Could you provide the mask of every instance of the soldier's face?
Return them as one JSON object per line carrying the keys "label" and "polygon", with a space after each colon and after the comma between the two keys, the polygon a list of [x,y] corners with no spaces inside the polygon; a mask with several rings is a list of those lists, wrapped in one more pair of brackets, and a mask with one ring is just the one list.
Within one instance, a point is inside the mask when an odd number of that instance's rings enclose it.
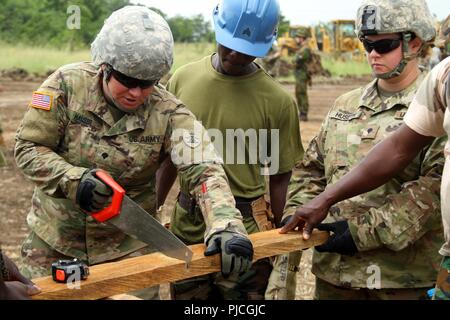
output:
{"label": "soldier's face", "polygon": [[[395,68],[401,61],[403,56],[402,51],[402,47],[401,42],[398,47],[389,52],[385,53],[378,53],[375,49],[368,53],[368,61],[374,73],[381,74],[389,72]],[[382,35],[374,35],[366,36],[366,39],[372,42],[381,40],[386,39],[399,39],[401,35],[397,34],[386,34]]]}
{"label": "soldier's face", "polygon": [[238,76],[244,74],[252,64],[256,58],[233,50],[223,46],[219,44],[218,46],[219,66],[222,72],[226,74],[234,76]]}
{"label": "soldier's face", "polygon": [[133,88],[129,88],[117,81],[113,75],[108,83],[108,87],[111,94],[115,101],[119,103],[124,109],[130,111],[134,111],[138,109],[152,93],[154,90],[153,86],[145,89],[138,87]]}

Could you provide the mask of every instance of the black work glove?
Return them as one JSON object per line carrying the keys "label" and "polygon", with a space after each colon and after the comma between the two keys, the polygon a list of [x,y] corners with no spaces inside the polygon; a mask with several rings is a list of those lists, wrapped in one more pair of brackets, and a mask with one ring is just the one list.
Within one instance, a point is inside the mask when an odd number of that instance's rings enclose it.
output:
{"label": "black work glove", "polygon": [[76,202],[80,207],[82,209],[88,212],[93,213],[98,212],[108,206],[110,202],[110,198],[113,193],[112,189],[94,175],[99,170],[95,169],[86,172],[82,177],[78,186],[76,196]]}
{"label": "black work glove", "polygon": [[235,273],[239,274],[247,271],[250,269],[253,258],[253,247],[251,241],[246,237],[240,234],[226,231],[221,232],[213,235],[209,240],[204,255],[207,256],[213,255],[217,253],[221,253],[221,269],[222,275],[226,278],[228,278],[230,274]]}
{"label": "black work glove", "polygon": [[317,227],[318,230],[325,231],[333,232],[327,242],[322,245],[314,247],[319,252],[331,252],[340,254],[345,255],[352,255],[357,254],[358,250],[350,232],[348,222],[344,220],[332,223],[319,224]]}

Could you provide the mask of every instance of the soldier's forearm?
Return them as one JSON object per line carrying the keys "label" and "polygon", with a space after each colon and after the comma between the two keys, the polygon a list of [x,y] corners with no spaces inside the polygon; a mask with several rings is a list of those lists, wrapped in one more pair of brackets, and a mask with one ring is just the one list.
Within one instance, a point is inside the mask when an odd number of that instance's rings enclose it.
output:
{"label": "soldier's forearm", "polygon": [[410,129],[404,124],[400,129],[375,147],[358,166],[345,175],[340,181],[326,189],[326,191],[320,195],[321,199],[326,202],[329,206],[341,201],[372,190],[386,183],[396,174],[404,169],[417,155],[422,149],[433,141],[433,138],[421,136]]}
{"label": "soldier's forearm", "polygon": [[169,192],[173,185],[176,179],[177,175],[177,170],[169,156],[161,165],[156,174],[156,179],[157,201],[157,205],[158,209],[161,205],[163,205]]}
{"label": "soldier's forearm", "polygon": [[206,163],[179,169],[180,179],[184,181],[189,188],[189,192],[195,195],[197,202],[201,209],[206,226],[205,237],[206,242],[213,234],[224,230],[240,233],[246,235],[247,233],[242,222],[242,217],[239,211],[235,206],[235,201],[230,189],[225,173],[222,166],[218,164]]}
{"label": "soldier's forearm", "polygon": [[[17,165],[25,176],[39,187],[42,191],[48,195],[64,199],[65,195],[60,187],[61,179],[65,178],[66,173],[70,171],[74,171],[74,166],[69,163],[63,158],[47,147],[37,145],[31,142],[18,139],[15,148],[15,158]],[[80,176],[82,171],[86,169],[80,168]]]}

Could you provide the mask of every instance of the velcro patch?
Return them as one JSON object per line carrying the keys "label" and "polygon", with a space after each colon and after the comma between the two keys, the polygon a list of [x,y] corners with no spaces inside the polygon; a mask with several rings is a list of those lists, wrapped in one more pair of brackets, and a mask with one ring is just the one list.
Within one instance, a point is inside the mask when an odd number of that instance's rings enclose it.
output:
{"label": "velcro patch", "polygon": [[53,101],[53,95],[37,91],[33,93],[32,99],[30,105],[31,107],[48,111],[50,111],[52,107]]}
{"label": "velcro patch", "polygon": [[394,118],[397,120],[403,120],[405,115],[406,115],[406,112],[404,111],[397,111],[395,114]]}

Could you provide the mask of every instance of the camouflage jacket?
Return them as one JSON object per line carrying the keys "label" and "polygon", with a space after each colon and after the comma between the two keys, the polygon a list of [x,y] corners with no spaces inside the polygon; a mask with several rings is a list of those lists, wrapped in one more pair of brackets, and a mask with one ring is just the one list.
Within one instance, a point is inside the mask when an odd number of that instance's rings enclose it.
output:
{"label": "camouflage jacket", "polygon": [[[383,186],[373,191],[339,203],[332,207],[324,223],[346,219],[349,223],[352,236],[359,251],[355,256],[344,256],[339,254],[314,252],[313,271],[316,276],[338,286],[360,288],[367,288],[373,265],[380,268],[381,288],[399,288],[432,286],[435,281],[440,260],[438,251],[443,241],[440,213],[440,180],[444,163],[442,151],[447,137],[436,139],[429,148],[424,149],[416,159],[402,172]],[[327,186],[335,183],[360,162],[375,145],[400,127],[407,109],[411,102],[418,85],[423,79],[423,74],[416,82],[403,91],[388,98],[379,98],[376,80],[364,88],[357,89],[338,98],[321,127],[320,133],[311,141],[303,161],[295,170],[289,188],[289,199],[286,205],[284,217],[293,214],[297,207],[308,202],[323,191]]]}
{"label": "camouflage jacket", "polygon": [[300,47],[294,57],[295,73],[295,75],[296,79],[305,80],[309,78],[310,76],[308,69],[308,64],[311,62],[312,58],[312,54],[311,50],[307,45],[305,41],[305,44]]}
{"label": "camouflage jacket", "polygon": [[[32,102],[17,132],[15,151],[16,162],[24,175],[36,185],[27,221],[31,229],[50,246],[64,254],[87,261],[91,264],[118,258],[146,246],[126,235],[111,225],[99,223],[81,211],[70,199],[74,199],[79,180],[87,168],[101,168],[110,173],[118,183],[124,187],[128,195],[152,215],[156,213],[155,194],[155,174],[163,159],[170,154],[179,172],[189,183],[191,194],[204,202],[209,200],[209,206],[203,212],[207,226],[205,240],[209,239],[211,235],[224,229],[246,234],[240,214],[235,205],[221,162],[203,128],[185,107],[161,86],[157,86],[152,94],[137,112],[125,115],[115,123],[101,90],[101,71],[91,63],[79,63],[65,66],[58,70],[45,81],[37,92],[51,98],[51,105],[47,108],[34,107]],[[192,157],[191,153],[198,154],[202,157]]]}

